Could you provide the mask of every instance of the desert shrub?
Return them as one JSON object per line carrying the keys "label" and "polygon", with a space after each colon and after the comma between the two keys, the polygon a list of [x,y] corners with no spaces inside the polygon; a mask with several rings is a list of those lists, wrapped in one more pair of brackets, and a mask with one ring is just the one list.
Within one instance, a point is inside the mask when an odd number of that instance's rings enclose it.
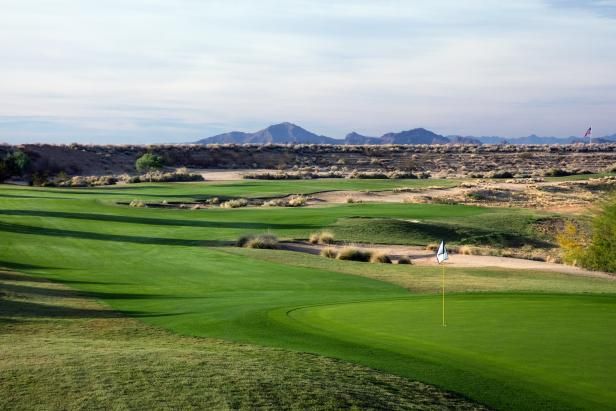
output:
{"label": "desert shrub", "polygon": [[278,248],[278,239],[274,235],[268,234],[262,234],[253,237],[246,242],[245,245],[246,248],[261,249],[274,249]]}
{"label": "desert shrub", "polygon": [[412,261],[409,257],[405,256],[403,256],[398,259],[397,264],[405,264],[412,265]]}
{"label": "desert shrub", "polygon": [[391,259],[387,254],[381,253],[374,253],[370,258],[370,262],[373,263],[383,263],[390,264],[392,263]]}
{"label": "desert shrub", "polygon": [[287,202],[287,206],[292,207],[298,207],[306,205],[307,199],[305,196],[301,195],[297,195],[289,198]]}
{"label": "desert shrub", "polygon": [[546,171],[545,170],[544,176],[547,177],[556,177],[569,176],[573,174],[572,172],[563,169],[557,168],[552,168]]}
{"label": "desert shrub", "polygon": [[137,176],[129,177],[125,182],[129,183],[152,182],[177,182],[200,181],[205,181],[201,174],[184,173],[179,171],[165,173],[157,170],[155,171],[150,171],[144,174]]}
{"label": "desert shrub", "polygon": [[334,241],[334,234],[330,232],[326,231],[321,231],[323,232],[312,233],[309,238],[309,242],[313,244],[332,244]]}
{"label": "desert shrub", "polygon": [[87,187],[100,186],[113,185],[117,183],[118,179],[114,176],[108,175],[103,176],[73,176],[72,178],[68,179],[58,182],[58,186],[69,187]]}
{"label": "desert shrub", "polygon": [[584,257],[585,251],[589,241],[588,234],[580,230],[579,227],[570,221],[568,221],[561,232],[556,235],[556,240],[561,248],[563,256],[563,260],[568,264],[575,265],[581,264]]}
{"label": "desert shrub", "polygon": [[348,260],[366,262],[370,261],[372,255],[371,251],[360,249],[362,248],[350,247],[345,247],[339,251],[336,258],[340,260]]}
{"label": "desert shrub", "polygon": [[328,247],[323,249],[322,249],[320,253],[321,256],[329,258],[336,259],[338,255],[338,251],[334,248]]}
{"label": "desert shrub", "polygon": [[244,207],[248,205],[248,201],[243,198],[239,198],[241,199],[234,199],[221,203],[220,203],[219,207],[224,208],[237,208]]}
{"label": "desert shrub", "polygon": [[581,262],[582,266],[590,269],[616,273],[616,194],[610,197],[602,206],[600,212],[594,216],[592,223],[592,233],[589,244],[582,255]]}
{"label": "desert shrub", "polygon": [[279,198],[275,199],[273,199],[265,201],[262,205],[262,206],[267,207],[282,207],[286,206],[287,203],[285,199]]}
{"label": "desert shrub", "polygon": [[508,171],[495,171],[490,174],[489,177],[494,178],[500,179],[503,178],[512,178],[514,177],[513,173],[512,173]]}
{"label": "desert shrub", "polygon": [[140,157],[136,160],[135,165],[136,170],[140,172],[148,172],[148,171],[161,169],[163,166],[163,160],[160,156],[150,153],[145,153]]}
{"label": "desert shrub", "polygon": [[242,235],[244,236],[240,236],[236,242],[236,245],[239,247],[245,247],[247,243],[255,237],[254,235]]}
{"label": "desert shrub", "polygon": [[130,207],[140,208],[144,208],[148,206],[146,204],[144,201],[140,200],[132,200],[129,204]]}

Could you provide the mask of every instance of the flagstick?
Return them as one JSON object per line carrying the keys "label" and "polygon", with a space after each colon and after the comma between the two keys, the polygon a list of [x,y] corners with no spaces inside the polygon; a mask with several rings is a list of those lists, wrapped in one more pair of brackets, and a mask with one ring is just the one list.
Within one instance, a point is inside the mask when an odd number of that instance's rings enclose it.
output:
{"label": "flagstick", "polygon": [[446,328],[445,315],[445,266],[446,265],[442,264],[442,326]]}

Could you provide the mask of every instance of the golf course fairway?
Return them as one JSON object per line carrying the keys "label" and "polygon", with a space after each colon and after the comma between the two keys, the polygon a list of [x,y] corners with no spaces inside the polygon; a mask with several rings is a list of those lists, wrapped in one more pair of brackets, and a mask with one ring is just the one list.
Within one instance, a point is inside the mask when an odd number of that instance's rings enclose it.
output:
{"label": "golf course fairway", "polygon": [[[290,183],[242,184],[149,184],[103,189],[65,189],[0,186],[0,267],[57,282],[78,291],[80,296],[95,299],[120,313],[181,336],[203,337],[328,356],[434,385],[497,409],[612,409],[616,403],[616,282],[610,279],[509,269],[448,268],[447,273],[451,294],[447,296],[447,328],[441,325],[440,275],[436,267],[343,261],[280,250],[240,249],[233,245],[241,235],[266,232],[285,240],[306,239],[314,231],[347,226],[345,241],[371,242],[376,238],[389,238],[412,244],[438,233],[447,232],[464,239],[519,241],[535,240],[532,223],[543,216],[513,208],[488,208],[440,204],[350,204],[303,208],[249,207],[242,209],[211,208],[206,210],[135,208],[125,205],[132,199],[155,201],[210,197],[218,192],[239,193],[247,197],[288,190]],[[50,308],[43,304],[6,301],[16,315],[4,324],[19,324],[21,314]],[[0,292],[22,294],[27,288],[14,283]],[[319,190],[335,183],[320,182]],[[421,232],[410,221],[421,221]],[[292,183],[296,193],[302,182]]]}

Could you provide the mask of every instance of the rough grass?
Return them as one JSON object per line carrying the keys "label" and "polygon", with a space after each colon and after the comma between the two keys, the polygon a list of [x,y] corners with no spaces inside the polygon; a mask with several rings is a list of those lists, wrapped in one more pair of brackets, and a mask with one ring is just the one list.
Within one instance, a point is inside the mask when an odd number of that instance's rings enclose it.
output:
{"label": "rough grass", "polygon": [[12,271],[0,270],[0,409],[278,409],[305,408],[334,409],[418,409],[451,408],[470,409],[478,407],[460,398],[427,385],[355,365],[323,357],[218,340],[178,336],[123,316],[69,288]]}

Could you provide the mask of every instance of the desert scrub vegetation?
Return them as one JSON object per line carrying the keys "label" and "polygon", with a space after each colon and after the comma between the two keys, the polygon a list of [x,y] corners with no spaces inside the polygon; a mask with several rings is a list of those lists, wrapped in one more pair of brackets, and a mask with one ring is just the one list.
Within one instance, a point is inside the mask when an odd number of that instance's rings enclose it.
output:
{"label": "desert scrub vegetation", "polygon": [[244,198],[240,198],[238,199],[234,199],[230,200],[220,203],[219,207],[224,208],[239,208],[248,206],[249,202],[245,199]]}
{"label": "desert scrub vegetation", "polygon": [[369,262],[371,258],[373,253],[369,250],[362,249],[357,247],[348,246],[341,249],[338,253],[336,257],[339,260],[347,260],[365,262]]}
{"label": "desert scrub vegetation", "polygon": [[272,234],[266,233],[267,234],[250,235],[246,235],[242,236],[237,240],[236,245],[240,247],[258,249],[277,249],[279,245],[278,238]]}
{"label": "desert scrub vegetation", "polygon": [[325,247],[327,248],[323,248],[320,252],[320,255],[327,258],[336,259],[338,255],[338,250],[334,249],[336,248],[329,247]]}
{"label": "desert scrub vegetation", "polygon": [[372,263],[381,263],[390,264],[393,262],[392,261],[388,254],[376,252],[371,254],[370,261]]}
{"label": "desert scrub vegetation", "polygon": [[334,243],[334,234],[328,231],[320,231],[322,232],[312,233],[309,238],[309,242],[312,244],[330,244]]}
{"label": "desert scrub vegetation", "polygon": [[140,200],[132,200],[129,204],[130,207],[139,208],[146,208],[147,206],[147,205],[144,201]]}
{"label": "desert scrub vegetation", "polygon": [[566,223],[562,232],[557,235],[557,241],[562,250],[564,261],[570,264],[580,266],[589,269],[616,273],[616,194],[612,194],[610,198],[604,201],[592,219],[589,230],[586,230],[581,226],[570,221]]}
{"label": "desert scrub vegetation", "polygon": [[293,195],[287,198],[277,198],[265,201],[261,206],[268,207],[300,207],[306,205],[308,198],[303,195]]}
{"label": "desert scrub vegetation", "polygon": [[90,176],[74,176],[69,178],[65,173],[60,174],[54,179],[47,182],[46,186],[73,187],[89,187],[113,185],[119,183],[130,184],[148,182],[177,182],[204,181],[203,177],[199,174],[188,173],[185,168],[172,172],[152,171],[144,174],[131,176],[132,175],[124,174],[118,176],[114,175]]}
{"label": "desert scrub vegetation", "polygon": [[119,177],[119,181],[126,183],[158,182],[181,182],[200,181],[204,181],[203,175],[188,172],[186,168],[181,168],[173,172],[151,171],[141,175],[133,176],[123,175]]}
{"label": "desert scrub vegetation", "polygon": [[117,177],[108,175],[103,176],[74,176],[65,180],[58,181],[56,184],[51,183],[48,185],[56,185],[60,187],[86,187],[103,186],[112,185],[116,184],[119,180]]}

